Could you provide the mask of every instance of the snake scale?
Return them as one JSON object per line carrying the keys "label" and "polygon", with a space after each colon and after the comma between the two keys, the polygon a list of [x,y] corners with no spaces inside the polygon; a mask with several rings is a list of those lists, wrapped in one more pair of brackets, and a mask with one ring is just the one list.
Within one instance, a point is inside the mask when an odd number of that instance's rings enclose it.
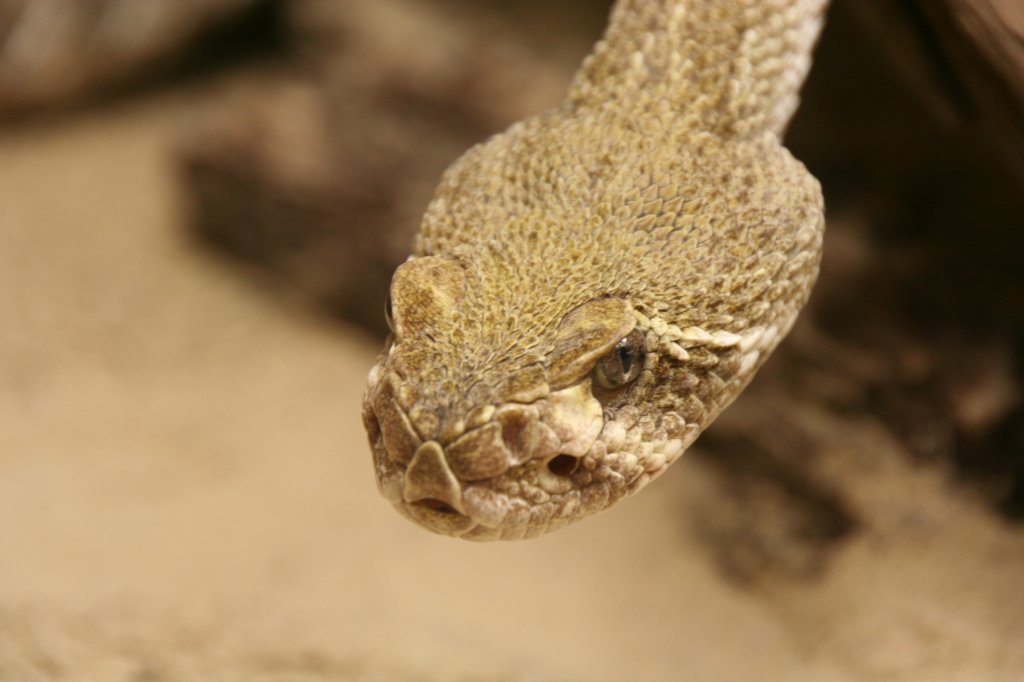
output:
{"label": "snake scale", "polygon": [[446,171],[422,221],[412,256],[394,272],[386,310],[392,334],[369,375],[363,413],[380,491],[403,515],[433,532],[475,540],[535,537],[602,510],[642,488],[671,464],[743,389],[793,324],[817,276],[824,225],[820,185],[779,141],[795,108],[827,0],[618,0],[604,35],[582,64],[561,107],[523,121],[470,150]]}

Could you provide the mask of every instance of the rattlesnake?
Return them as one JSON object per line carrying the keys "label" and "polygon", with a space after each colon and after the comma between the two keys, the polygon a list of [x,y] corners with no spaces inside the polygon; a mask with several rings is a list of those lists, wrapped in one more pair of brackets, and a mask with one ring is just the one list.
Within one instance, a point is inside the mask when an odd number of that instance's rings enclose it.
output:
{"label": "rattlesnake", "polygon": [[791,327],[817,275],[823,229],[823,203],[818,183],[779,141],[795,106],[827,0],[618,0],[603,38],[579,70],[561,107],[519,123],[468,152],[449,168],[426,212],[411,258],[395,271],[386,308],[393,335],[371,371],[362,414],[370,438],[379,490],[401,513],[434,532],[476,540],[533,537],[610,506],[660,475],[740,392]]}

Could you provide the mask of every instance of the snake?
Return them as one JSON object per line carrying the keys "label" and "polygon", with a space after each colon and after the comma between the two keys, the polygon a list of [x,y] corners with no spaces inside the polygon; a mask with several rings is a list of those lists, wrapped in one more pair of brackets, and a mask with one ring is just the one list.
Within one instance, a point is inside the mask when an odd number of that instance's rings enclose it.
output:
{"label": "snake", "polygon": [[827,0],[617,0],[603,35],[580,66],[561,105],[521,121],[467,151],[445,171],[422,219],[410,256],[393,273],[385,308],[390,335],[369,374],[362,410],[378,489],[402,515],[431,532],[471,540],[511,540],[542,535],[599,512],[639,491],[668,468],[741,392],[792,327],[818,275],[824,229],[824,206],[820,184],[782,144],[824,19]]}

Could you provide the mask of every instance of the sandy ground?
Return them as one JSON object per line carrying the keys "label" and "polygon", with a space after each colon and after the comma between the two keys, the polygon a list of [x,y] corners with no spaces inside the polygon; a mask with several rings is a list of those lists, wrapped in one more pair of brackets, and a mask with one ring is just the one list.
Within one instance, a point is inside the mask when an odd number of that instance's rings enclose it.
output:
{"label": "sandy ground", "polygon": [[[822,583],[750,592],[723,579],[684,521],[682,495],[700,492],[701,474],[687,462],[611,513],[543,538],[523,543],[479,545],[432,536],[404,521],[377,495],[359,417],[360,393],[377,344],[264,294],[247,279],[190,244],[179,224],[167,144],[192,95],[154,98],[88,114],[54,128],[4,133],[0,146],[0,680],[168,680],[681,680],[700,681],[1019,680],[1024,669],[1023,544],[1020,531],[998,527],[968,500],[948,505],[941,477],[883,467],[871,478],[884,492],[924,502],[894,515],[892,535],[859,535]],[[994,563],[1002,566],[979,584],[973,572]]]}

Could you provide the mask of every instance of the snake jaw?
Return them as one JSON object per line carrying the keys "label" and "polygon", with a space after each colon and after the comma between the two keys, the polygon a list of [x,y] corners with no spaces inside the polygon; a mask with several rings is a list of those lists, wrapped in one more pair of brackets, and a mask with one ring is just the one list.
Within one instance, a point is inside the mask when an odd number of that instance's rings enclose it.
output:
{"label": "snake jaw", "polygon": [[[593,395],[589,379],[550,393],[544,398],[527,405],[509,404],[493,409],[474,408],[471,412],[491,419],[445,442],[419,439],[412,455],[390,452],[389,443],[407,446],[409,420],[396,397],[403,393],[398,378],[381,365],[373,370],[364,406],[364,417],[373,450],[378,485],[383,495],[405,517],[434,533],[478,541],[533,537],[561,527],[607,507],[644,486],[679,456],[698,431],[679,419],[651,420],[629,405],[607,411]],[[491,469],[495,475],[473,480],[462,474]],[[562,471],[552,465],[560,458],[572,458],[573,466]],[[479,423],[469,417],[457,421]]]}
{"label": "snake jaw", "polygon": [[[475,540],[516,538],[536,535],[576,519],[584,496],[589,510],[595,500],[608,501],[607,480],[615,477],[604,459],[604,445],[598,440],[606,426],[602,406],[591,394],[589,379],[554,392],[530,405],[505,405],[495,410],[472,410],[492,419],[443,443],[419,439],[397,397],[403,393],[398,378],[379,365],[371,373],[370,386],[364,404],[364,420],[374,453],[376,476],[381,493],[406,517],[433,532]],[[580,465],[562,473],[548,467],[558,457],[573,458]]]}

